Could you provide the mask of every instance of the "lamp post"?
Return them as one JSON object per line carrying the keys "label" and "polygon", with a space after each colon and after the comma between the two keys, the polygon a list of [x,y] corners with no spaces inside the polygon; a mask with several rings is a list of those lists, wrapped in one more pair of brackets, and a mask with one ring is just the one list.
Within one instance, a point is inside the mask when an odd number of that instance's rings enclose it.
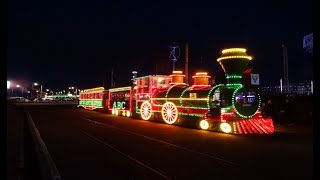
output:
{"label": "lamp post", "polygon": [[42,99],[42,92],[43,84],[43,80],[40,87],[40,99]]}
{"label": "lamp post", "polygon": [[32,84],[31,94],[31,98],[33,98],[33,86],[37,86],[39,84],[35,82],[35,83]]}
{"label": "lamp post", "polygon": [[67,89],[74,90],[74,89],[76,90],[72,92],[75,92],[76,95],[78,93],[76,91],[78,90],[73,86],[71,87],[70,87]]}
{"label": "lamp post", "polygon": [[15,86],[18,88],[22,87],[21,88],[21,95],[23,98],[23,87],[22,86],[18,84],[18,85]]}
{"label": "lamp post", "polygon": [[[10,90],[8,89],[12,88],[11,85],[11,81],[7,81],[7,90]],[[13,94],[13,89],[12,89],[12,93],[10,94]],[[6,92],[8,93],[8,91]],[[8,95],[9,94],[7,94],[7,95]]]}

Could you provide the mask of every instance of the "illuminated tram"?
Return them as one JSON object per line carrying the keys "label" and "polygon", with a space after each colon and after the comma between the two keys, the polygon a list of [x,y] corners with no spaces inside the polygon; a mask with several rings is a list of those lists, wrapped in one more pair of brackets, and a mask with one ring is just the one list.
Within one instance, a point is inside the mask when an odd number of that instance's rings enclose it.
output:
{"label": "illuminated tram", "polygon": [[[262,117],[260,109],[260,97],[257,87],[252,83],[243,83],[243,73],[248,63],[253,57],[246,55],[246,49],[240,48],[224,49],[221,56],[217,60],[226,74],[227,84],[211,84],[211,77],[207,72],[198,72],[192,77],[194,83],[191,85],[184,83],[184,76],[182,71],[173,71],[171,75],[153,75],[138,77],[134,78],[132,86],[114,88],[107,90],[100,88],[96,88],[84,91],[80,93],[80,97],[79,106],[92,110],[96,108],[103,108],[111,114],[137,118],[145,120],[160,120],[168,124],[183,124],[184,122],[191,121],[198,124],[199,128],[206,130],[210,130],[236,134],[270,134],[274,132],[274,126],[271,118]],[[257,74],[249,74],[249,77],[254,77],[253,79],[257,80]]]}
{"label": "illuminated tram", "polygon": [[99,109],[103,109],[105,106],[106,101],[108,104],[108,99],[106,98],[108,94],[104,87],[96,87],[98,88],[87,89],[80,92],[79,99],[79,103],[78,107],[82,107],[89,110]]}

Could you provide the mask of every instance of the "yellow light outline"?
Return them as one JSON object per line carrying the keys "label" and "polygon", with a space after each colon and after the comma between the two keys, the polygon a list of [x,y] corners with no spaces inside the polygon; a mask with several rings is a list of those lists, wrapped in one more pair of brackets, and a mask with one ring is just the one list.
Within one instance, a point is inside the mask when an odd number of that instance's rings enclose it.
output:
{"label": "yellow light outline", "polygon": [[226,49],[222,50],[222,52],[223,54],[231,52],[246,52],[246,49],[244,48],[228,48],[230,49]]}
{"label": "yellow light outline", "polygon": [[103,88],[105,87],[96,87],[98,88],[85,89],[80,92],[86,93],[91,92],[98,92],[106,90]]}
{"label": "yellow light outline", "polygon": [[78,105],[79,108],[80,106],[84,108],[89,107],[94,109],[91,110],[102,108],[104,107],[98,106],[92,106],[88,105],[90,106],[84,105]]}
{"label": "yellow light outline", "polygon": [[206,72],[197,72],[196,75],[208,75],[208,73]]}
{"label": "yellow light outline", "polygon": [[131,90],[131,86],[125,86],[127,87],[114,88],[108,90],[111,92],[117,92],[122,91]]}
{"label": "yellow light outline", "polygon": [[226,59],[227,59],[242,58],[250,60],[252,60],[252,56],[225,56],[227,57],[222,57],[217,59],[217,61],[220,61]]}

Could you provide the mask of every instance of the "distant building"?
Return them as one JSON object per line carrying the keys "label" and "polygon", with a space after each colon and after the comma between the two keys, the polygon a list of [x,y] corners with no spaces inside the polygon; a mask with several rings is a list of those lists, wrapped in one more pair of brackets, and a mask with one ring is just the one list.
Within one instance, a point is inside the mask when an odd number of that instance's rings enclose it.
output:
{"label": "distant building", "polygon": [[309,81],[313,80],[313,33],[312,33],[303,37],[303,51],[304,49],[303,58],[303,73],[302,73],[304,81]]}
{"label": "distant building", "polygon": [[[311,82],[307,83],[302,83],[290,84],[290,94],[308,95],[312,94],[311,89]],[[275,94],[281,94],[281,87],[279,86],[264,86],[266,87],[261,87],[259,88],[261,92]],[[284,93],[285,91],[283,90],[282,92]]]}

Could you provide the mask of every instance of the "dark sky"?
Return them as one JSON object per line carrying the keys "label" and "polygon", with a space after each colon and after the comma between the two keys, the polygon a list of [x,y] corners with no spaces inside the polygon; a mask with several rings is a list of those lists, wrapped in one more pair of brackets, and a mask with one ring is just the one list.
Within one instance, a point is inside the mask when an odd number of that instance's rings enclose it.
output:
{"label": "dark sky", "polygon": [[183,68],[184,58],[184,43],[189,42],[190,66],[191,71],[197,68],[208,70],[212,75],[223,76],[223,72],[216,60],[221,54],[222,49],[230,47],[244,47],[248,49],[247,54],[254,56],[253,66],[260,74],[260,84],[277,84],[283,73],[282,49],[281,44],[286,43],[288,47],[289,71],[289,81],[298,82],[304,80],[298,72],[304,64],[303,58],[302,37],[312,32],[312,7],[311,0],[300,1],[280,0],[258,1],[254,0],[242,1],[171,1],[163,0],[159,1],[97,0],[57,0],[53,1],[33,0],[8,0],[8,34],[7,73],[8,79],[30,82],[43,81],[46,88],[63,88],[71,85],[86,88],[100,86],[104,83],[107,88],[110,84],[111,67],[114,67],[114,73],[117,85],[124,85],[130,83],[131,71],[137,69],[140,75],[157,72],[154,61],[165,61],[170,63],[167,69],[173,69],[169,57],[169,46],[175,42],[181,46],[181,54],[177,63],[177,68]]}

